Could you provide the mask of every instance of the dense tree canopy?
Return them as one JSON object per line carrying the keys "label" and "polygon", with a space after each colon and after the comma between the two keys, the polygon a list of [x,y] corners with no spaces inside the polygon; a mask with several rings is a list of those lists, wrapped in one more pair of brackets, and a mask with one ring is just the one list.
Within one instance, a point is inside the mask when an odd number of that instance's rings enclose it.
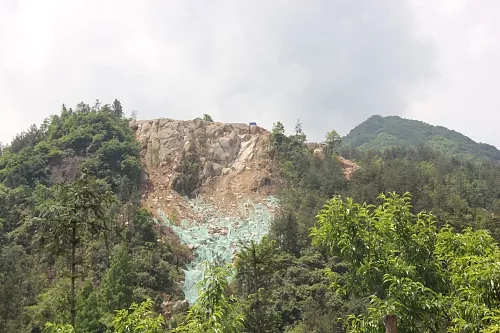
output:
{"label": "dense tree canopy", "polygon": [[491,145],[481,143],[477,143],[468,137],[455,131],[439,126],[435,126],[416,120],[403,119],[397,116],[391,116],[385,117],[374,115],[354,128],[350,132],[344,139],[344,143],[348,146],[365,150],[373,150],[382,151],[389,148],[396,147],[407,147],[424,145],[436,151],[449,156],[458,156],[462,158],[473,159],[489,159],[497,162],[500,161],[500,151]]}
{"label": "dense tree canopy", "polygon": [[[242,247],[230,267],[209,266],[200,287],[200,298],[190,309],[171,314],[172,304],[184,304],[179,286],[184,275],[175,266],[183,264],[178,245],[139,203],[139,192],[142,170],[138,146],[125,118],[122,104],[117,99],[110,105],[79,103],[73,110],[63,105],[61,113],[22,133],[1,150],[0,163],[0,332],[289,332],[383,332],[383,318],[396,318],[400,332],[497,332],[500,328],[499,248],[500,234],[500,166],[494,161],[496,152],[488,146],[475,144],[457,133],[404,121],[405,137],[388,129],[386,121],[400,123],[398,119],[371,119],[364,137],[356,130],[343,139],[332,129],[322,144],[309,144],[299,121],[293,134],[286,136],[284,126],[279,121],[273,127],[270,144],[273,173],[283,181],[277,193],[280,203],[268,237]],[[188,151],[175,186],[184,195],[192,195],[201,171],[195,151]],[[350,159],[360,167],[346,179],[342,157]]]}
{"label": "dense tree canopy", "polygon": [[0,332],[39,332],[47,322],[70,324],[79,332],[104,332],[112,326],[113,312],[149,298],[153,299],[155,310],[160,309],[162,295],[169,294],[174,298],[182,296],[174,281],[179,278],[173,263],[172,252],[168,245],[158,242],[152,216],[139,208],[139,185],[142,167],[139,158],[139,148],[123,114],[121,103],[116,99],[112,106],[96,103],[93,107],[81,102],[74,110],[63,105],[60,115],[55,115],[48,119],[39,127],[33,125],[4,148],[0,160],[0,312]]}
{"label": "dense tree canopy", "polygon": [[500,306],[499,299],[500,249],[490,235],[484,230],[476,231],[467,228],[463,233],[457,233],[449,226],[438,229],[433,215],[423,212],[414,215],[411,211],[411,200],[409,195],[399,196],[394,194],[382,197],[383,203],[377,207],[354,203],[352,199],[343,200],[339,197],[331,199],[318,214],[319,225],[311,230],[314,244],[326,248],[328,252],[348,264],[348,271],[341,275],[332,273],[335,287],[342,294],[351,293],[370,298],[369,312],[359,316],[351,315],[347,320],[349,332],[379,332],[382,316],[394,313],[400,322],[398,332],[493,332],[499,329],[500,317],[498,313]]}

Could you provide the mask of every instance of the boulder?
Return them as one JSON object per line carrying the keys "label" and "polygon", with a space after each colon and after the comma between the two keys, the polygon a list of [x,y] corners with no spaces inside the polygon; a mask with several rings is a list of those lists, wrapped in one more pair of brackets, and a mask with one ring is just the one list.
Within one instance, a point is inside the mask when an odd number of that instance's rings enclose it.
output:
{"label": "boulder", "polygon": [[232,148],[232,140],[228,137],[223,137],[219,139],[219,142],[221,146],[225,152],[230,151]]}
{"label": "boulder", "polygon": [[213,163],[212,166],[212,171],[211,176],[220,176],[218,175],[222,174],[224,168],[223,167],[223,166],[217,163]]}
{"label": "boulder", "polygon": [[207,178],[208,177],[212,176],[213,168],[213,162],[209,161],[206,161],[203,167],[203,172],[202,170],[203,177]]}
{"label": "boulder", "polygon": [[225,164],[226,160],[226,155],[224,150],[220,144],[218,142],[214,148],[213,159],[215,162],[219,162]]}
{"label": "boulder", "polygon": [[190,150],[191,146],[192,145],[190,141],[186,141],[183,148],[184,151],[187,152]]}
{"label": "boulder", "polygon": [[236,169],[237,174],[239,174],[243,173],[246,169],[246,165],[242,164],[239,164]]}

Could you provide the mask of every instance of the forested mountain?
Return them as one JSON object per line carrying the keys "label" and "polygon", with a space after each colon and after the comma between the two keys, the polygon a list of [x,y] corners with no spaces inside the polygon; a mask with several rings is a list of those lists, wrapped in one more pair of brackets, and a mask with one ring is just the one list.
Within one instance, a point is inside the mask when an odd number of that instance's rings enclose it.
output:
{"label": "forested mountain", "polygon": [[[500,328],[500,247],[500,165],[490,159],[470,159],[444,154],[428,145],[405,145],[382,150],[344,146],[332,130],[325,145],[306,144],[306,135],[298,123],[293,135],[286,135],[282,123],[276,123],[271,133],[246,126],[212,124],[212,118],[183,123],[171,121],[130,122],[139,129],[136,140],[118,100],[111,105],[78,105],[74,110],[63,107],[61,113],[17,136],[0,156],[0,332],[281,332],[380,332],[396,323],[400,332],[498,332]],[[171,205],[177,201],[179,209],[188,210],[193,201],[180,195],[211,196],[222,203],[229,202],[228,213],[236,205],[213,193],[214,184],[224,185],[229,174],[235,177],[225,195],[250,201],[265,187],[274,188],[279,204],[267,236],[258,241],[241,240],[243,244],[227,266],[215,257],[201,277],[198,299],[188,308],[180,286],[185,278],[183,271],[195,253],[211,251],[208,243],[197,242],[197,235],[215,234],[209,241],[214,242],[235,231],[234,226],[225,229],[214,225],[203,229],[178,220],[185,212],[171,212],[169,227],[153,218],[155,206],[141,207],[141,203]],[[175,232],[182,226],[194,229],[188,246],[181,245]],[[343,157],[359,166],[346,177]],[[222,167],[224,160],[244,161],[247,165]],[[179,151],[174,154],[160,143],[170,142],[170,135],[176,139],[169,143]],[[179,179],[189,182],[189,188],[174,186]],[[213,220],[208,214],[196,222],[201,225]],[[195,133],[180,140],[179,130]],[[261,209],[256,218],[268,218]],[[159,167],[148,174],[148,165]],[[178,193],[166,192],[169,185]],[[233,222],[226,215],[217,218]],[[262,180],[256,177],[265,169]],[[253,209],[246,203],[243,210]]]}
{"label": "forested mountain", "polygon": [[75,326],[78,332],[103,332],[111,328],[114,311],[130,306],[131,302],[153,299],[157,309],[162,305],[164,295],[182,295],[174,282],[179,275],[173,263],[171,245],[158,242],[157,228],[151,214],[139,207],[139,190],[142,168],[139,158],[139,148],[123,114],[120,102],[116,100],[112,105],[88,105],[80,102],[74,110],[63,106],[61,113],[48,119],[39,127],[34,125],[16,137],[3,151],[0,164],[0,332],[40,332],[46,322],[66,323]]}
{"label": "forested mountain", "polygon": [[397,116],[391,116],[383,117],[378,115],[374,115],[351,130],[343,139],[345,145],[364,150],[376,150],[380,151],[394,147],[407,147],[424,145],[434,150],[450,156],[458,156],[469,159],[474,158],[483,158],[500,161],[500,150],[491,145],[482,143],[477,143],[465,135],[441,126],[435,126],[416,120],[404,119]]}

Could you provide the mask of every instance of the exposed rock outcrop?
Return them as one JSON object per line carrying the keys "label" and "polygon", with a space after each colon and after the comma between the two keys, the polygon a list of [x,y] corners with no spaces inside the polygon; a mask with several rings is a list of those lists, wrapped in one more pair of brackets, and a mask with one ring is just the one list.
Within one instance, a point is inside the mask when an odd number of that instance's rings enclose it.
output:
{"label": "exposed rock outcrop", "polygon": [[267,153],[265,145],[257,145],[259,140],[268,142],[269,133],[262,128],[243,124],[228,124],[207,122],[202,120],[181,121],[169,119],[159,119],[147,121],[132,121],[130,125],[136,132],[137,138],[141,146],[141,153],[148,170],[161,169],[165,167],[171,167],[173,171],[180,165],[182,152],[193,152],[197,154],[203,171],[203,179],[220,175],[224,168],[237,170],[239,165],[251,162],[255,156],[263,157]]}
{"label": "exposed rock outcrop", "polygon": [[342,166],[345,178],[349,181],[351,177],[354,172],[360,168],[357,164],[340,156],[338,158]]}
{"label": "exposed rock outcrop", "polygon": [[270,132],[260,127],[237,123],[227,124],[197,120],[182,121],[169,119],[158,119],[146,121],[131,121],[130,126],[136,133],[137,139],[141,147],[141,158],[146,167],[149,177],[149,185],[145,191],[143,199],[150,208],[161,208],[165,211],[176,209],[185,213],[179,193],[173,192],[174,184],[187,172],[186,162],[198,164],[189,170],[198,170],[194,176],[199,185],[192,191],[193,195],[200,194],[220,206],[230,209],[238,199],[245,198],[252,200],[259,200],[273,193],[275,186],[269,154]]}

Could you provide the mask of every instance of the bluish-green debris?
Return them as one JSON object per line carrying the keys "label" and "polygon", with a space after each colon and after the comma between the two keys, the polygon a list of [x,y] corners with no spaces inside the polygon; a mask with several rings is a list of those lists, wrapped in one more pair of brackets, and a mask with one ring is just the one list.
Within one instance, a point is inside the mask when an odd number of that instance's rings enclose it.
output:
{"label": "bluish-green debris", "polygon": [[240,213],[235,216],[226,216],[200,197],[190,200],[191,209],[196,213],[200,213],[203,217],[202,221],[181,220],[180,227],[172,223],[164,212],[159,209],[158,212],[162,219],[161,223],[169,227],[178,235],[180,242],[195,249],[196,259],[187,265],[185,271],[185,280],[183,290],[187,301],[192,305],[196,300],[198,294],[196,284],[202,279],[204,270],[204,262],[214,262],[220,265],[224,265],[231,262],[234,254],[243,245],[247,244],[252,240],[257,242],[268,233],[273,217],[272,210],[278,206],[278,200],[271,195],[267,200],[266,205],[249,201],[240,203],[238,207]]}

